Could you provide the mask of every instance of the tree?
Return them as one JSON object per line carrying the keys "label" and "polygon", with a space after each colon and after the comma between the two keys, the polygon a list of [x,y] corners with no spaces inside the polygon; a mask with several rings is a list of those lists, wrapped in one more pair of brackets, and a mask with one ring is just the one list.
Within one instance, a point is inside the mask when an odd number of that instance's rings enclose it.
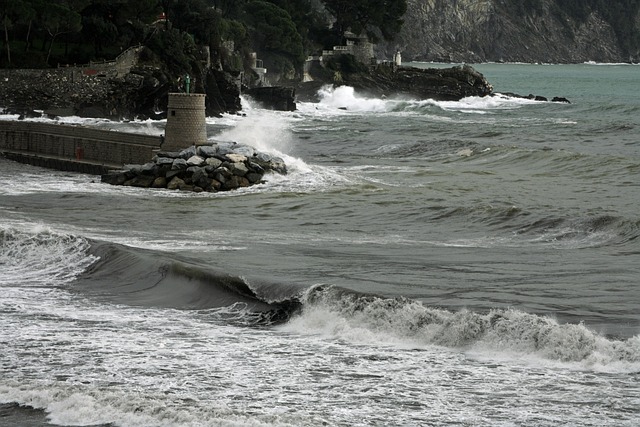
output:
{"label": "tree", "polygon": [[30,2],[18,0],[5,0],[1,2],[3,7],[0,13],[0,20],[2,23],[7,59],[8,63],[11,64],[11,53],[9,31],[15,24],[27,22],[32,19],[35,14],[34,10],[31,6]]}
{"label": "tree", "polygon": [[237,19],[239,17],[246,2],[245,0],[213,0],[213,5],[222,15],[225,18]]}
{"label": "tree", "polygon": [[327,24],[329,21],[330,17],[322,4],[319,0],[267,0],[276,5],[287,12],[290,16],[296,27],[297,31],[302,38],[304,47],[307,52],[315,51],[315,50],[325,44],[321,42],[322,36],[328,29]]}
{"label": "tree", "polygon": [[325,6],[335,19],[334,28],[340,36],[349,29],[356,34],[366,33],[372,41],[377,41],[381,37],[387,40],[391,40],[400,30],[403,23],[402,19],[407,7],[406,0],[380,0],[376,1],[364,0],[324,0]]}
{"label": "tree", "polygon": [[104,46],[114,43],[117,39],[118,31],[117,27],[111,22],[102,16],[96,15],[92,15],[83,18],[82,23],[83,27],[82,32],[86,41],[91,41],[93,44],[95,57],[101,55]]}
{"label": "tree", "polygon": [[80,31],[82,27],[81,15],[75,11],[70,9],[65,4],[57,3],[48,3],[45,14],[42,18],[42,25],[51,38],[46,60],[48,63],[51,53],[53,44],[55,40],[59,35],[74,32]]}
{"label": "tree", "polygon": [[248,27],[255,46],[259,51],[272,57],[272,63],[279,72],[285,72],[292,66],[294,70],[300,68],[304,60],[303,42],[290,15],[283,9],[269,2],[260,0],[251,0],[245,7],[244,21]]}

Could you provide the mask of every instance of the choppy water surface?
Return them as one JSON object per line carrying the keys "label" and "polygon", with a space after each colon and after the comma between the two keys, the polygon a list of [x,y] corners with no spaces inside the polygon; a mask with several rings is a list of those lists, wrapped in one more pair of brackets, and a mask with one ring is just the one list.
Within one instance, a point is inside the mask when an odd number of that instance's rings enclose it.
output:
{"label": "choppy water surface", "polygon": [[[200,426],[205,425],[420,425],[635,426],[640,416],[640,294],[639,290],[640,112],[638,66],[488,64],[476,66],[500,92],[567,97],[571,104],[532,101],[505,96],[449,102],[359,98],[350,88],[324,89],[320,104],[301,104],[295,113],[268,112],[246,105],[247,115],[208,120],[209,138],[242,142],[284,157],[291,173],[272,177],[264,184],[232,193],[196,194],[106,186],[93,176],[46,170],[0,160],[0,425]],[[164,122],[119,123],[70,118],[63,121],[130,132],[162,133]]]}

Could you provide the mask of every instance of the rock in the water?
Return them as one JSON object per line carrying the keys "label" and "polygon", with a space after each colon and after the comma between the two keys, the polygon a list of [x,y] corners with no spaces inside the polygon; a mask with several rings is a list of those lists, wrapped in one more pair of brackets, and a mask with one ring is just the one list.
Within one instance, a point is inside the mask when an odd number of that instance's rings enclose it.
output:
{"label": "rock in the water", "polygon": [[248,89],[244,91],[244,95],[248,96],[255,100],[261,107],[268,109],[284,111],[296,111],[295,94],[295,89],[288,87],[275,86],[273,87],[257,87]]}
{"label": "rock in the water", "polygon": [[151,187],[151,186],[155,180],[155,177],[150,175],[142,175],[142,174],[136,176],[124,184],[125,185],[137,187],[147,188]]}
{"label": "rock in the water", "polygon": [[[256,150],[252,147],[242,144],[225,142],[199,147],[191,147],[178,153],[159,153],[154,157],[152,162],[142,165],[128,165],[124,170],[111,172],[102,176],[102,182],[117,185],[125,185],[142,187],[165,188],[173,190],[178,189],[185,191],[227,191],[263,182],[264,173],[273,172],[286,174],[286,165],[282,159]],[[185,159],[184,156],[195,153],[199,153]]]}
{"label": "rock in the water", "polygon": [[177,177],[172,178],[170,182],[167,185],[167,189],[172,190],[180,189],[182,187],[186,185],[184,180],[181,179],[176,176]]}
{"label": "rock in the water", "polygon": [[153,188],[166,188],[167,186],[167,179],[163,176],[158,176],[153,182],[151,186]]}

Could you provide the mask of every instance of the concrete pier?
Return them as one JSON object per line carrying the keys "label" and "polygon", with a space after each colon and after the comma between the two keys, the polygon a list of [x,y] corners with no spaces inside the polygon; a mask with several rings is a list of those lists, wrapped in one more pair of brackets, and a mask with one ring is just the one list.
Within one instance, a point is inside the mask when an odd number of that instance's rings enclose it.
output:
{"label": "concrete pier", "polygon": [[101,174],[110,169],[119,169],[126,164],[145,163],[150,161],[160,146],[161,138],[157,136],[126,133],[95,129],[85,127],[20,121],[0,121],[0,155],[15,161],[56,169],[96,174]]}

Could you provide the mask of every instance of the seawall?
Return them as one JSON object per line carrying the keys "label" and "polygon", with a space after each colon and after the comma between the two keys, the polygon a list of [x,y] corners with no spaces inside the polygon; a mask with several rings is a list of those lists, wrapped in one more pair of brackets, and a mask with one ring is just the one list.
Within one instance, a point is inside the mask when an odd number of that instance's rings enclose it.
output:
{"label": "seawall", "polygon": [[103,174],[110,170],[122,168],[126,164],[144,164],[150,162],[161,143],[161,137],[148,135],[126,133],[95,129],[85,127],[17,121],[0,121],[0,154],[9,159],[48,168],[94,174]]}

